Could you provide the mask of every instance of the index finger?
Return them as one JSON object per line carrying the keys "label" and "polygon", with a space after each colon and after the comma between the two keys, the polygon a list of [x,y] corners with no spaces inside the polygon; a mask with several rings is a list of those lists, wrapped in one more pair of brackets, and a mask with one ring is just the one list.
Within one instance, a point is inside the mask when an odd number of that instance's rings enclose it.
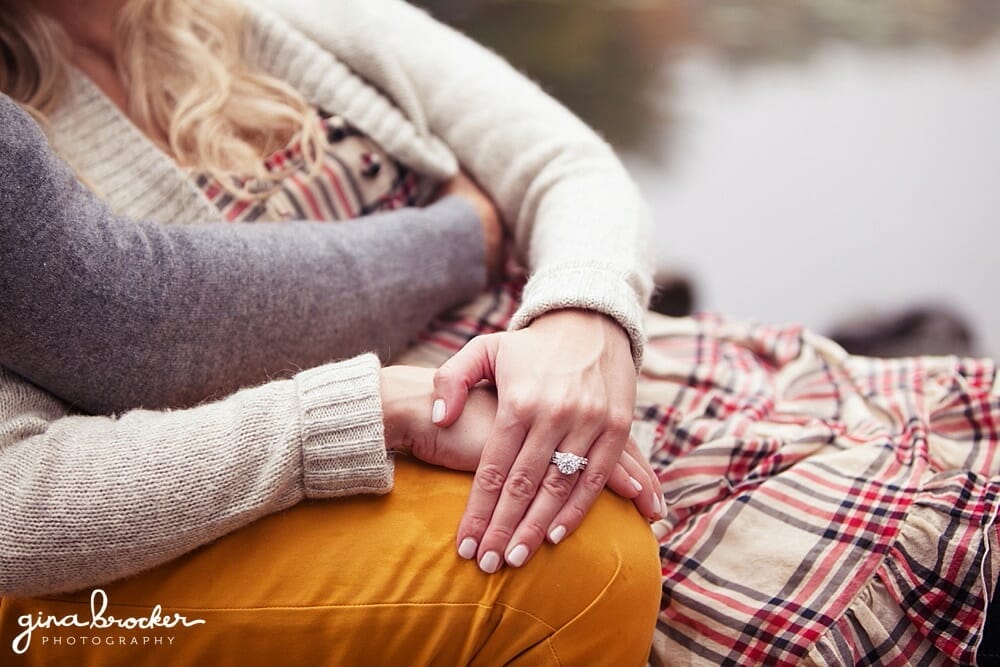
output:
{"label": "index finger", "polygon": [[479,551],[480,543],[489,525],[511,469],[527,434],[528,429],[523,423],[507,419],[501,421],[499,415],[484,446],[483,453],[475,474],[466,507],[459,525],[456,540],[460,557],[467,559],[473,559]]}

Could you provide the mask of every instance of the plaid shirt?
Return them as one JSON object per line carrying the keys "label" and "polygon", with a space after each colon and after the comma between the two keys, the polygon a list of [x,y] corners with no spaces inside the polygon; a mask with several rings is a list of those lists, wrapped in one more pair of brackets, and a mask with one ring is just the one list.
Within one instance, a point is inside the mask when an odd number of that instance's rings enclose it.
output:
{"label": "plaid shirt", "polygon": [[[653,528],[660,537],[664,595],[651,657],[653,664],[747,665],[943,664],[972,663],[1000,565],[1000,543],[994,522],[1000,500],[1000,403],[992,361],[934,358],[888,360],[851,357],[833,343],[798,327],[767,327],[709,317],[674,319],[650,314],[647,324],[650,340],[639,386],[633,434],[648,453],[661,481],[670,514]],[[521,282],[515,281],[436,321],[400,362],[438,365],[475,335],[503,330],[516,307]]]}

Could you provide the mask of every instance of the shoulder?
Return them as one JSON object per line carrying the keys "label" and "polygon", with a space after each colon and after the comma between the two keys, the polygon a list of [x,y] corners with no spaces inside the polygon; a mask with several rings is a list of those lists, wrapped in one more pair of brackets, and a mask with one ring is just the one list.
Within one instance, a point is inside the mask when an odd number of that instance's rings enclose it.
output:
{"label": "shoulder", "polygon": [[408,84],[391,47],[392,40],[385,30],[399,22],[372,13],[366,4],[347,0],[333,2],[317,0],[246,0],[251,56],[265,64],[286,64],[290,61],[306,63],[310,58],[310,43],[326,52],[350,71],[388,95],[407,113]]}
{"label": "shoulder", "polygon": [[[412,19],[431,20],[425,11],[400,0],[249,0],[245,0],[250,13],[251,26],[271,32],[292,29],[303,34],[363,76],[381,87],[400,73],[393,60],[400,55],[392,52],[401,37],[413,31]],[[413,43],[410,47],[422,49],[433,48],[433,44]]]}
{"label": "shoulder", "polygon": [[[442,27],[420,10],[397,0],[246,0],[249,13],[249,56],[271,73],[292,83],[317,104],[320,96],[308,94],[311,90],[338,97],[350,108],[332,107],[358,125],[396,157],[422,173],[444,178],[453,175],[458,168],[452,150],[437,138],[429,125],[426,106],[432,92],[416,80],[406,62],[419,54],[424,56],[437,54],[434,36],[418,35],[419,26],[427,23]],[[436,71],[442,58],[430,57],[430,67]],[[371,122],[361,122],[359,115],[366,116]],[[326,67],[313,67],[319,62],[327,62]],[[462,58],[450,58],[450,64]],[[413,39],[403,37],[413,33]]]}

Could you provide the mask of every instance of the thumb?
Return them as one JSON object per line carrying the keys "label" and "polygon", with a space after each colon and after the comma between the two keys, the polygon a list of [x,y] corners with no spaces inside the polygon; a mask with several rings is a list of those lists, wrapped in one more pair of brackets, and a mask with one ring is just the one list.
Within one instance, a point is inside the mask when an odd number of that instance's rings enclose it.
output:
{"label": "thumb", "polygon": [[476,336],[438,369],[434,377],[433,404],[431,420],[436,425],[442,428],[446,428],[456,421],[462,412],[470,389],[482,380],[494,381],[494,363],[501,333]]}

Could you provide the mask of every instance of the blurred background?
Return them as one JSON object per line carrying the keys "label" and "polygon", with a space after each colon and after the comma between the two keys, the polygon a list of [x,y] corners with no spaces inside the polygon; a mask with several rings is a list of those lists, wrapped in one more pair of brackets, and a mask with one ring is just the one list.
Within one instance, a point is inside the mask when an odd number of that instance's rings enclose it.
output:
{"label": "blurred background", "polygon": [[773,323],[799,322],[837,339],[854,352],[886,356],[925,353],[977,354],[1000,358],[1000,310],[995,295],[1000,273],[1000,1],[989,0],[413,0],[500,53],[592,125],[615,146],[644,191],[655,219],[661,297],[656,307],[672,314],[706,310]]}

